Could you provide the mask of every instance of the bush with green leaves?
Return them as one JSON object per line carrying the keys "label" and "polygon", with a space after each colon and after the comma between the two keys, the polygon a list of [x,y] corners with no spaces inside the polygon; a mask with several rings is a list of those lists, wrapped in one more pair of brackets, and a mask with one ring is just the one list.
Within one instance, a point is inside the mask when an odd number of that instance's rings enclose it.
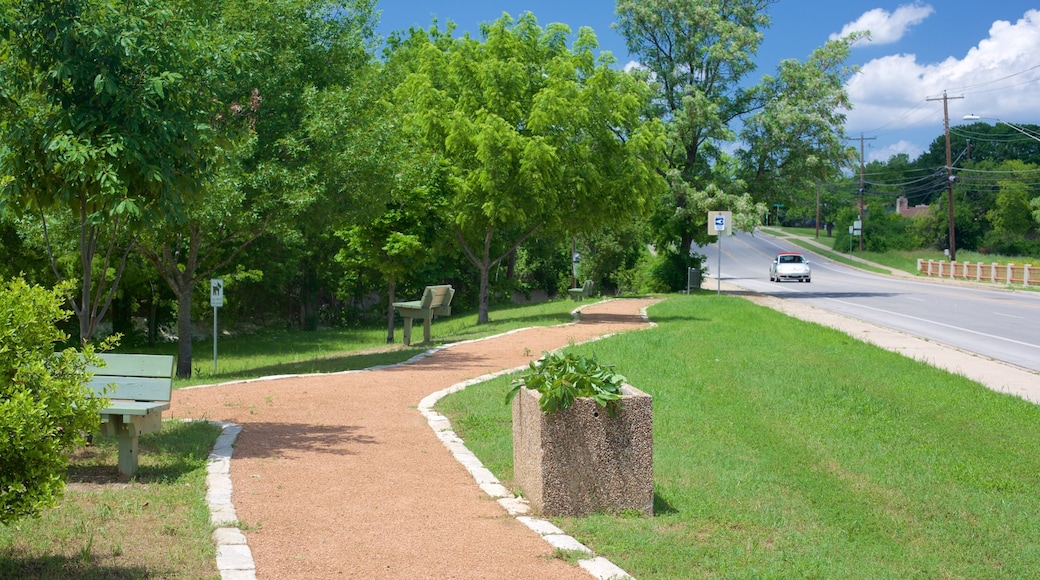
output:
{"label": "bush with green leaves", "polygon": [[107,400],[91,397],[91,392],[84,386],[88,376],[85,365],[100,363],[91,346],[85,346],[81,352],[73,348],[54,351],[69,338],[56,324],[68,319],[71,313],[61,307],[70,288],[65,285],[49,290],[16,278],[0,285],[0,524],[6,524],[54,505],[64,492],[69,452],[84,443],[86,434],[98,430],[101,409]]}
{"label": "bush with green leaves", "polygon": [[507,404],[525,387],[540,392],[539,406],[544,413],[549,414],[564,410],[572,405],[577,398],[582,397],[592,398],[600,405],[606,407],[612,417],[616,412],[616,403],[621,397],[621,390],[626,378],[614,371],[612,366],[603,365],[594,358],[590,359],[582,355],[574,354],[549,353],[545,352],[541,358],[530,363],[528,372],[518,379],[512,382],[506,397]]}

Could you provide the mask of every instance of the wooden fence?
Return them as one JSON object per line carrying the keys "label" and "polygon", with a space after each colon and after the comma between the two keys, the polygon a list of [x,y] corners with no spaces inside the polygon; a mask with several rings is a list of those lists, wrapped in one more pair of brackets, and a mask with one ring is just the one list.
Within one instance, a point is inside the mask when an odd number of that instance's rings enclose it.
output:
{"label": "wooden fence", "polygon": [[918,271],[927,276],[961,280],[993,282],[998,284],[1030,286],[1040,284],[1040,268],[1028,264],[1022,265],[991,263],[952,262],[918,259],[917,263]]}

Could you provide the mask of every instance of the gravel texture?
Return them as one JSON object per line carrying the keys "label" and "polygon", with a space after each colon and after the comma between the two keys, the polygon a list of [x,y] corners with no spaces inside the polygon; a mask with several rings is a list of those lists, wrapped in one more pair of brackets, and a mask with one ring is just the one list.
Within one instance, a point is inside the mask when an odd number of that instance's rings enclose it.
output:
{"label": "gravel texture", "polygon": [[451,345],[419,360],[388,368],[333,374],[245,382],[174,391],[170,416],[236,423],[242,426],[230,464],[234,507],[254,559],[257,578],[555,578],[591,578],[587,571],[552,557],[553,547],[487,495],[440,441],[416,406],[427,395],[469,379],[525,365],[545,352],[610,334],[647,327],[641,313],[653,300],[605,301],[585,306],[579,323],[555,327],[527,329],[482,340]]}

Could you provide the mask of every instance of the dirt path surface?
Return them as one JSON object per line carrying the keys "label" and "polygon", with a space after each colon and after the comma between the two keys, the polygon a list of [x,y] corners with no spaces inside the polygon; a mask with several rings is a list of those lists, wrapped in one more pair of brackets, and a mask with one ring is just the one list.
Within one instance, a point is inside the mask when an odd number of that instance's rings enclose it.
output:
{"label": "dirt path surface", "polygon": [[534,328],[447,347],[422,360],[389,368],[330,375],[248,382],[174,391],[172,417],[234,422],[243,426],[230,463],[234,505],[252,551],[258,578],[475,578],[590,579],[585,570],[551,557],[552,547],[486,495],[438,439],[416,407],[425,396],[465,380],[525,365],[545,352],[605,335],[646,327],[640,312],[654,300],[613,300],[584,307],[579,323],[556,327]]}

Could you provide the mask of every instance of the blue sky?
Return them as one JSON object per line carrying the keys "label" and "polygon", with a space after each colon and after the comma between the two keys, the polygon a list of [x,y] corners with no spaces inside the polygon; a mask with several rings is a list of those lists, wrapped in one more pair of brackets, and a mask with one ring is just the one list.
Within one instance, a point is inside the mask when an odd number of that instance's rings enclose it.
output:
{"label": "blue sky", "polygon": [[[871,42],[855,47],[847,63],[862,67],[846,86],[855,108],[847,114],[846,133],[851,137],[865,137],[865,155],[868,161],[906,152],[913,160],[943,131],[943,107],[940,98],[947,91],[951,129],[955,132],[966,114],[997,118],[1007,122],[1040,124],[1040,0],[975,0],[885,1],[780,0],[768,9],[773,24],[763,32],[765,40],[758,55],[759,75],[773,73],[782,58],[804,59],[830,37],[861,29],[871,30]],[[579,27],[590,26],[596,32],[602,49],[612,51],[621,66],[632,63],[623,40],[613,29],[615,2],[608,0],[380,0],[380,35],[414,26],[428,27],[436,16],[441,25],[451,20],[461,32],[479,33],[479,23],[495,20],[505,11],[514,16],[530,10],[543,26],[551,22],[564,22],[576,33]]]}

